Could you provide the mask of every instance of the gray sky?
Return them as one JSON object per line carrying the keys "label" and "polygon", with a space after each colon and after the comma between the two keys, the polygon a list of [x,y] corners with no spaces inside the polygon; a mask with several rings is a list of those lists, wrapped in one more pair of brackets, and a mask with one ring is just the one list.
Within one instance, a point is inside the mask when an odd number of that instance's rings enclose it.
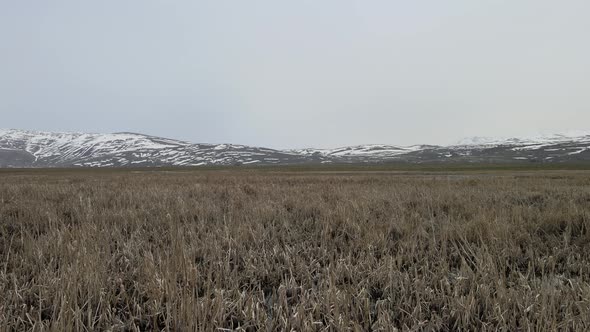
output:
{"label": "gray sky", "polygon": [[301,147],[332,147],[364,143],[415,144],[446,144],[467,136],[511,136],[572,129],[590,129],[590,1],[550,1],[542,0],[480,1],[308,0],[288,1],[272,0],[258,1],[138,0],[64,1],[0,0],[0,128],[105,132],[133,131],[199,142],[226,142],[282,148]]}

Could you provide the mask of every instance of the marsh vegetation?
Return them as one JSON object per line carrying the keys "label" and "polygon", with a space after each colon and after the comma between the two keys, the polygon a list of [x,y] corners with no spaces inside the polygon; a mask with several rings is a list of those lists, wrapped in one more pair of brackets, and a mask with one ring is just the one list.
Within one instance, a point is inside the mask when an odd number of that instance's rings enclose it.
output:
{"label": "marsh vegetation", "polygon": [[409,173],[225,171],[147,172],[116,171],[110,172],[3,172],[0,177],[0,321],[5,330],[102,330],[125,331],[166,330],[308,331],[477,330],[537,331],[590,329],[590,173],[579,171]]}

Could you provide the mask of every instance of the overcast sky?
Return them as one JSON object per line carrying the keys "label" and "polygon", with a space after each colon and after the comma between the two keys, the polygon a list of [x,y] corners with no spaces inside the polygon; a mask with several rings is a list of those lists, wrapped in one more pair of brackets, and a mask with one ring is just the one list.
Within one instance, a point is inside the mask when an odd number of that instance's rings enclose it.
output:
{"label": "overcast sky", "polygon": [[200,142],[226,142],[282,148],[303,147],[333,147],[363,143],[416,144],[446,144],[467,136],[512,136],[573,129],[590,129],[590,1],[503,0],[489,1],[300,0],[296,1],[152,0],[50,1],[0,0],[0,128],[103,132],[132,131]]}

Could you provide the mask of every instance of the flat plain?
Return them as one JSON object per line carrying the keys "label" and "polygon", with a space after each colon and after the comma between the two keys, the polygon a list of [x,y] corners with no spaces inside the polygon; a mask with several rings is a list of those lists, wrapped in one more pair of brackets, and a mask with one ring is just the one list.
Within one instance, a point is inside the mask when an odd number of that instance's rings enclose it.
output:
{"label": "flat plain", "polygon": [[378,168],[320,168],[315,169],[279,168],[250,169],[74,170],[0,170],[0,324],[4,330],[60,331],[76,330],[144,331],[148,330],[201,331],[412,331],[500,330],[511,331],[590,330],[590,170],[471,168],[446,170],[428,169],[410,170]]}

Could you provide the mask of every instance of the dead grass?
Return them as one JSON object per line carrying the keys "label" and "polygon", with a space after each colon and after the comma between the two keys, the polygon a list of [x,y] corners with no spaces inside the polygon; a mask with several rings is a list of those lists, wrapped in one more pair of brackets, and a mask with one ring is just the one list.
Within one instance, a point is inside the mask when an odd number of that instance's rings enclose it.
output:
{"label": "dead grass", "polygon": [[134,173],[130,172],[78,173],[8,173],[0,175],[0,325],[6,330],[111,330],[115,331],[176,330],[314,331],[471,330],[541,331],[590,329],[590,174],[583,172],[533,173],[525,175],[427,174],[280,174],[257,172],[228,172]]}

